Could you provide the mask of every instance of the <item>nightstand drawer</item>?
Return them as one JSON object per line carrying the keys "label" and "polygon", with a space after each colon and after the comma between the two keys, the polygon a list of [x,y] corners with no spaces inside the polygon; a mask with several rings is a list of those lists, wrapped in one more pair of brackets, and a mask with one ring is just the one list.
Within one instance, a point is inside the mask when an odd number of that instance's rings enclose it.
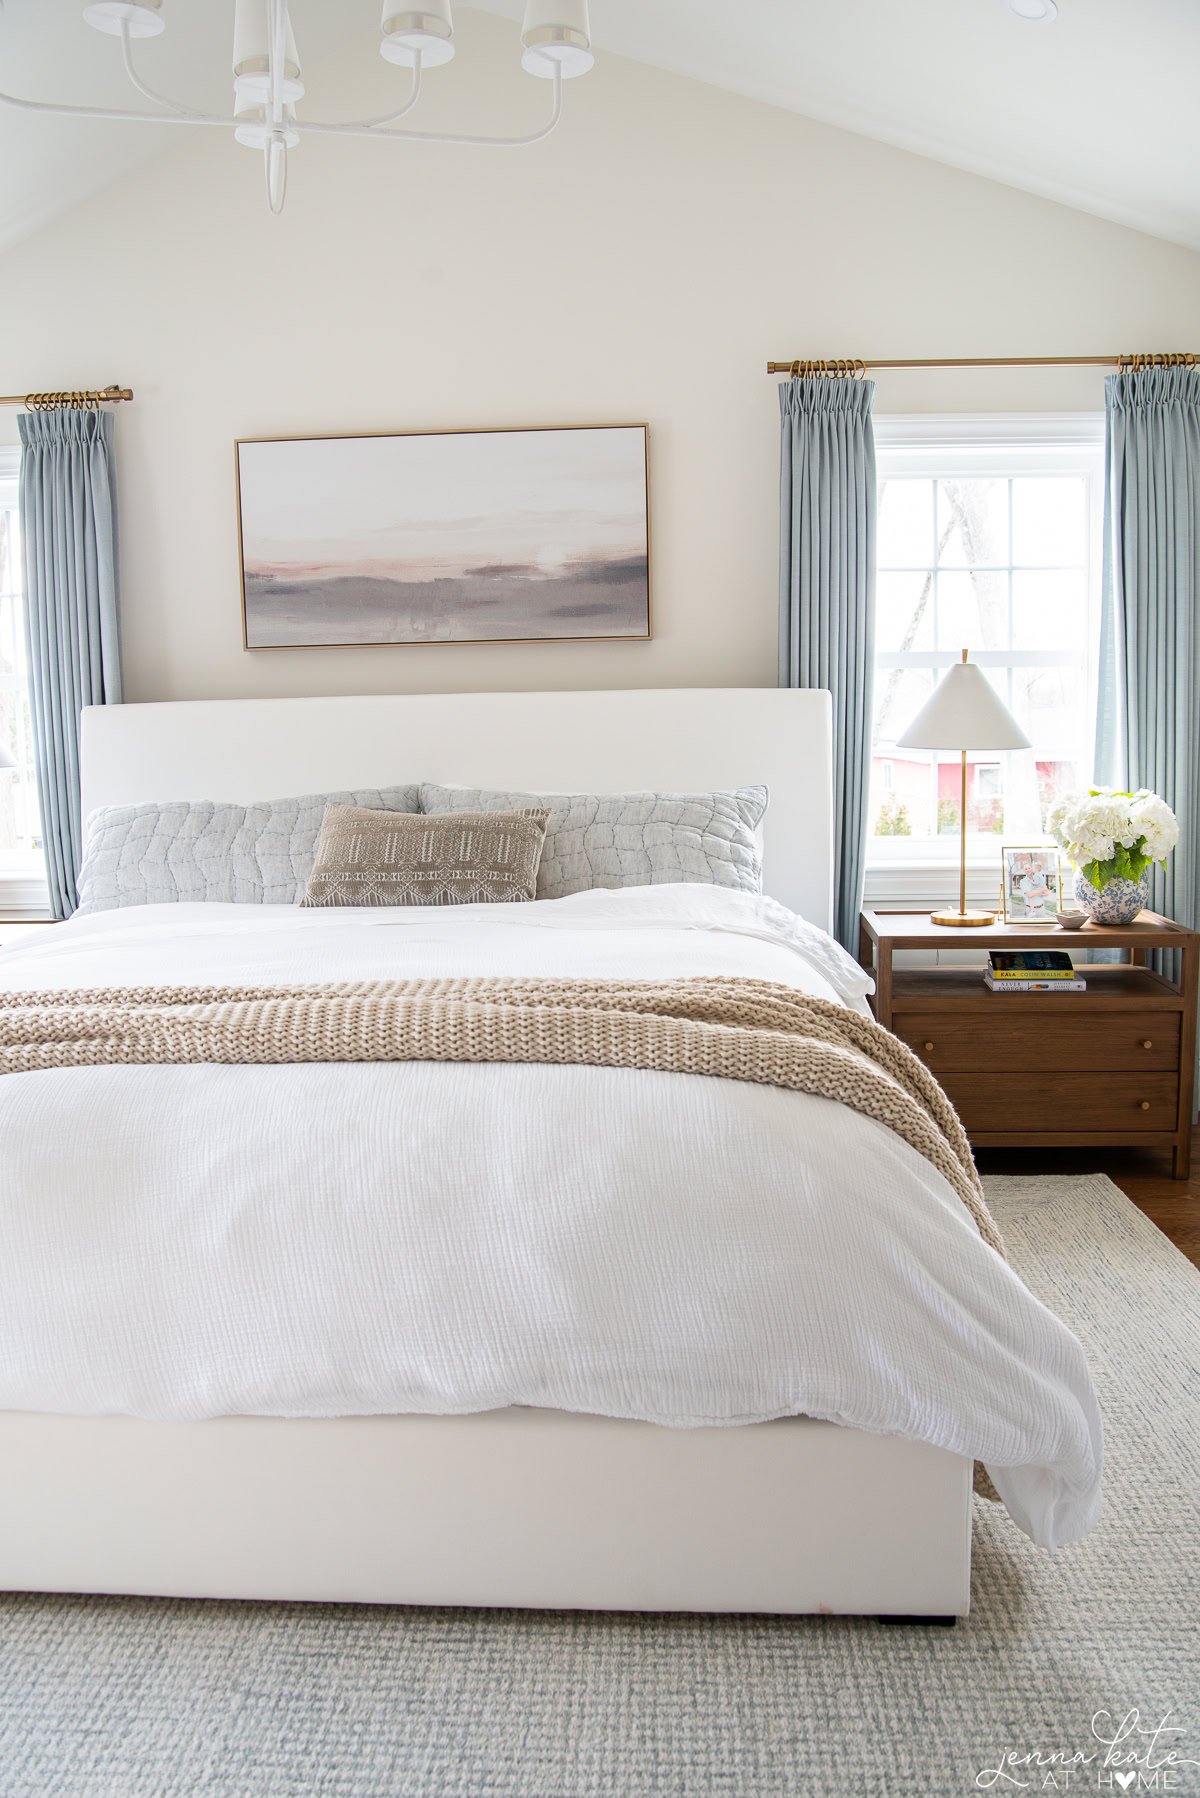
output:
{"label": "nightstand drawer", "polygon": [[1176,1129],[1179,1092],[1178,1076],[1161,1073],[1066,1073],[1047,1067],[1045,1079],[1035,1072],[979,1073],[950,1072],[942,1080],[967,1132],[1024,1134],[1044,1131],[1071,1132],[1108,1132],[1115,1136],[1142,1131],[1167,1131]]}
{"label": "nightstand drawer", "polygon": [[1008,1069],[1058,1071],[1178,1071],[1179,1062],[1180,1015],[1172,1011],[1078,1010],[1069,1016],[1047,1015],[1046,1003],[1072,1008],[1076,996],[1062,995],[1039,1002],[1038,1011],[1019,1014],[1026,995],[993,995],[996,1005],[1014,1008],[1002,1015],[974,1010],[906,1012],[898,1007],[892,1028],[943,1082],[953,1071],[1002,1074]]}

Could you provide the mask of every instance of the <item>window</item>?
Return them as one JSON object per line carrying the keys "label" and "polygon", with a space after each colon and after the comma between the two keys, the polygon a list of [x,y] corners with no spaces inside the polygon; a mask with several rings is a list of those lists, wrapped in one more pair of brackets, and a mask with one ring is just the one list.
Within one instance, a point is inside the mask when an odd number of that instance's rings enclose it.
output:
{"label": "window", "polygon": [[[999,842],[1041,839],[1047,806],[1059,792],[1091,778],[1102,475],[1102,420],[1083,419],[879,419],[879,492],[875,691],[867,857],[868,869],[936,867],[958,858],[961,798],[960,759],[954,753],[899,749],[896,741],[965,646],[1032,740],[1030,751],[969,757],[967,811],[968,855],[996,885]],[[887,882],[868,876],[871,898],[884,897]]]}
{"label": "window", "polygon": [[0,450],[0,741],[17,760],[17,768],[0,768],[0,915],[46,912],[46,892],[40,821],[33,763],[33,748],[24,635],[23,586],[17,502],[17,453]]}

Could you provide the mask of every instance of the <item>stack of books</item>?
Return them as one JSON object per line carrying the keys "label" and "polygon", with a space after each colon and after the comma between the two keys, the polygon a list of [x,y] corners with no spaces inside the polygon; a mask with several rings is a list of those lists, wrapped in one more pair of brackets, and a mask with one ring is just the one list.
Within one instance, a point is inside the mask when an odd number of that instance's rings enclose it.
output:
{"label": "stack of books", "polygon": [[1086,981],[1074,968],[1070,955],[1063,951],[990,951],[984,978],[986,984],[992,991],[1025,992],[1077,992],[1086,990]]}

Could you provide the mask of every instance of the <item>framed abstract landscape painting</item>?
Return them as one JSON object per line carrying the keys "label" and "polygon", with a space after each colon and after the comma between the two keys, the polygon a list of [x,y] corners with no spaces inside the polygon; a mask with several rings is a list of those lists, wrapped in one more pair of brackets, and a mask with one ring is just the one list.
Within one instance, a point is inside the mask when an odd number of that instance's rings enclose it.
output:
{"label": "framed abstract landscape painting", "polygon": [[647,426],[608,426],[241,440],[236,446],[245,647],[249,650],[297,647],[645,639],[650,636]]}

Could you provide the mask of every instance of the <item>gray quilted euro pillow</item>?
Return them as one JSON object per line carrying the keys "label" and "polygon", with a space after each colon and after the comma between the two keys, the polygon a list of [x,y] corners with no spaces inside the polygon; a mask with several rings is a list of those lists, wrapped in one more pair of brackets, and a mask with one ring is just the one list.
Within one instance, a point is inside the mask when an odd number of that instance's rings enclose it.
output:
{"label": "gray quilted euro pillow", "polygon": [[303,896],[313,866],[315,847],[327,803],[333,802],[413,814],[420,812],[417,786],[336,792],[243,805],[202,801],[100,807],[88,817],[83,865],[80,874],[78,915],[131,906],[194,901],[257,904],[297,904]]}
{"label": "gray quilted euro pillow", "polygon": [[428,813],[514,811],[539,808],[549,812],[537,883],[538,899],[558,898],[584,890],[668,883],[701,883],[761,893],[761,862],[755,833],[768,805],[768,788],[755,785],[733,791],[690,794],[647,792],[620,794],[532,794],[423,784],[420,789],[421,810]]}

